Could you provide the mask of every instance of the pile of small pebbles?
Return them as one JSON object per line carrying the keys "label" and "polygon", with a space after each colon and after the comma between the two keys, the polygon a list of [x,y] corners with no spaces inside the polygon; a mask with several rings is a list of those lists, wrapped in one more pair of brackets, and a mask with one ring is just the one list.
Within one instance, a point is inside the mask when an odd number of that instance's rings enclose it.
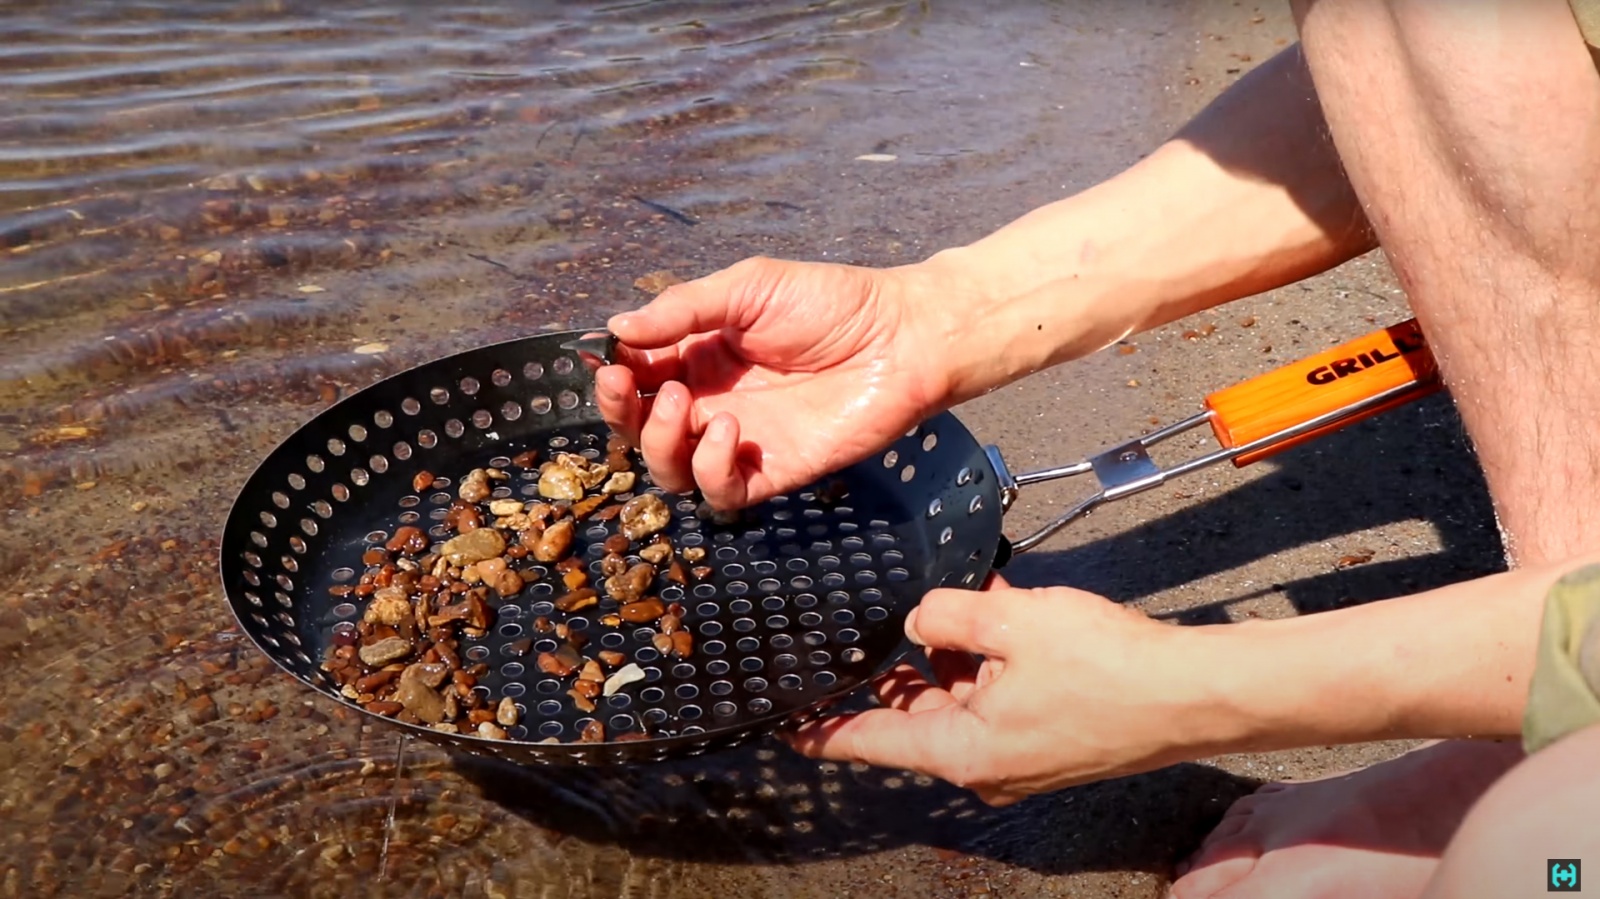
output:
{"label": "pile of small pebbles", "polygon": [[[512,473],[494,468],[475,468],[461,478],[442,524],[449,537],[438,541],[416,526],[399,526],[382,546],[368,547],[360,558],[365,571],[358,583],[334,585],[332,595],[359,603],[361,620],[338,627],[321,667],[338,683],[341,694],[373,713],[446,732],[504,741],[520,722],[520,709],[510,696],[488,697],[476,687],[490,667],[462,659],[461,639],[485,637],[496,623],[491,598],[513,598],[541,577],[531,565],[546,565],[560,576],[563,591],[553,601],[563,616],[600,606],[602,594],[617,606],[597,619],[602,628],[654,626],[653,647],[666,658],[685,659],[694,655],[694,637],[683,625],[684,606],[663,601],[655,594],[664,582],[687,586],[710,577],[703,547],[676,547],[664,532],[672,521],[670,507],[655,493],[637,492],[636,453],[616,435],[608,440],[604,461],[562,452],[542,461],[533,450],[511,459],[511,468],[537,473],[539,500],[493,499],[496,484],[512,480]],[[612,695],[646,679],[644,671],[619,651],[603,649],[586,654],[588,635],[542,616],[533,621],[534,633],[560,641],[556,649],[536,655],[537,670],[567,683],[566,700],[584,714],[595,711],[595,699]],[[604,540],[603,580],[592,585],[578,537],[579,523],[612,521],[615,530]],[[579,734],[578,743],[608,742],[605,725],[592,719]],[[416,474],[412,485],[419,493],[434,485],[436,476],[426,471]],[[613,743],[650,738],[641,729],[608,736]],[[532,638],[513,645],[531,652]]]}

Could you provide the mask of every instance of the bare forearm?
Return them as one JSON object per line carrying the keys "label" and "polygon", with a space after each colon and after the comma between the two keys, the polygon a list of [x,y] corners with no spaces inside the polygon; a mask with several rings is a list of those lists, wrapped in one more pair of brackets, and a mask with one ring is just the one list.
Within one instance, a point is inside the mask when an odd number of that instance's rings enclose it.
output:
{"label": "bare forearm", "polygon": [[975,327],[994,340],[969,356],[953,350],[952,403],[968,399],[1030,372],[1092,352],[1129,335],[1218,304],[1299,280],[1367,251],[1373,244],[1367,222],[1341,170],[1298,46],[1282,52],[1236,84],[1152,155],[1104,184],[1036,210],[975,243],[939,253],[919,266],[928,302],[953,310],[952,337],[968,337]]}
{"label": "bare forearm", "polygon": [[1513,736],[1519,732],[1533,666],[1546,591],[1559,577],[1600,556],[1499,574],[1407,597],[1290,619],[1197,628],[1195,653],[1185,663],[1205,670],[1206,699],[1196,701],[1216,709],[1217,730],[1198,738],[1209,752],[1259,750],[1386,739]]}

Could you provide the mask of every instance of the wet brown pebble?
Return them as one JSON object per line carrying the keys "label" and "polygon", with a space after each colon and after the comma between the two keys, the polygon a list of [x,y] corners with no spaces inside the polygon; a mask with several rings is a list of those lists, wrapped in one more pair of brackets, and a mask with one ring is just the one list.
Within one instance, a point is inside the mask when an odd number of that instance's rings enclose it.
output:
{"label": "wet brown pebble", "polygon": [[634,624],[645,624],[656,620],[665,612],[665,608],[661,600],[652,597],[626,604],[620,607],[618,611],[619,616],[626,622]]}
{"label": "wet brown pebble", "polygon": [[359,654],[362,662],[372,668],[379,668],[401,659],[412,653],[413,646],[411,641],[399,636],[391,636],[361,647]]}
{"label": "wet brown pebble", "polygon": [[424,470],[416,474],[413,479],[413,489],[419,493],[426,490],[433,484],[434,478],[433,474]]}
{"label": "wet brown pebble", "polygon": [[530,469],[535,467],[538,463],[538,452],[530,450],[519,454],[511,459],[513,466],[524,469]]}
{"label": "wet brown pebble", "polygon": [[569,592],[555,601],[555,607],[562,612],[570,613],[599,604],[598,591],[592,588],[585,587]]}
{"label": "wet brown pebble", "polygon": [[494,588],[501,598],[508,598],[514,596],[524,588],[524,582],[522,576],[515,571],[507,570],[497,576],[493,583]]}
{"label": "wet brown pebble", "polygon": [[597,653],[598,659],[607,666],[615,668],[623,664],[626,660],[626,655],[621,652],[613,650],[602,650]]}
{"label": "wet brown pebble", "polygon": [[219,716],[217,705],[213,697],[208,694],[203,694],[190,700],[185,707],[185,714],[191,726],[201,726],[215,721]]}
{"label": "wet brown pebble", "polygon": [[693,643],[692,632],[685,630],[679,630],[671,635],[672,654],[678,658],[687,658],[692,655]]}
{"label": "wet brown pebble", "polygon": [[483,469],[473,469],[467,476],[463,478],[458,489],[458,495],[461,500],[470,503],[480,502],[488,498],[492,493],[492,489],[489,483],[489,473]]}
{"label": "wet brown pebble", "polygon": [[619,517],[621,533],[632,540],[637,540],[663,529],[670,523],[670,511],[660,497],[650,492],[635,497],[627,502],[623,507]]}
{"label": "wet brown pebble", "polygon": [[575,519],[581,521],[587,518],[609,499],[607,495],[590,496],[574,503],[569,510]]}
{"label": "wet brown pebble", "polygon": [[506,547],[505,539],[494,529],[476,529],[458,536],[446,542],[442,548],[443,557],[453,566],[462,566],[501,556]]}
{"label": "wet brown pebble", "polygon": [[426,550],[429,544],[428,536],[422,529],[412,526],[402,526],[396,530],[393,536],[386,543],[384,548],[391,552],[405,552],[413,554],[417,554]]}
{"label": "wet brown pebble", "polygon": [[541,672],[559,677],[564,677],[576,670],[580,660],[576,652],[572,651],[570,647],[564,646],[553,652],[546,652],[539,655],[537,661],[537,666]]}
{"label": "wet brown pebble", "polygon": [[508,727],[514,726],[518,722],[520,714],[516,705],[512,698],[508,696],[502,698],[496,708],[495,715],[495,720],[503,726]]}
{"label": "wet brown pebble", "polygon": [[621,534],[612,534],[606,538],[603,544],[603,549],[609,554],[623,554],[627,552],[631,545],[631,541],[625,536]]}
{"label": "wet brown pebble", "polygon": [[387,685],[396,679],[400,673],[400,669],[386,668],[361,677],[356,680],[354,686],[359,693],[374,693],[380,688]]}
{"label": "wet brown pebble", "polygon": [[562,520],[548,528],[535,546],[533,552],[538,561],[549,563],[562,559],[570,550],[573,542],[575,529],[571,520]]}
{"label": "wet brown pebble", "polygon": [[637,601],[651,587],[656,575],[655,567],[642,562],[634,565],[622,573],[608,578],[604,585],[608,595],[622,603],[631,603]]}
{"label": "wet brown pebble", "polygon": [[589,577],[588,573],[580,569],[574,569],[563,573],[563,583],[568,590],[576,590],[585,587],[589,581]]}

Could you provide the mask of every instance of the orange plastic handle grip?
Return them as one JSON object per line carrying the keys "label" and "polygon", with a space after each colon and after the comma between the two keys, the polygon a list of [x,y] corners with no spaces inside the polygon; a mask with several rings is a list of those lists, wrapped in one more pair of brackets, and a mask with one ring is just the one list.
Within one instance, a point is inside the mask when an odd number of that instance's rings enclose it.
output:
{"label": "orange plastic handle grip", "polygon": [[1439,390],[1437,365],[1414,318],[1209,395],[1206,399],[1215,436],[1224,447],[1235,448],[1351,406],[1389,390],[1414,383],[1418,388],[1369,410],[1299,436],[1239,456],[1233,461],[1238,468]]}

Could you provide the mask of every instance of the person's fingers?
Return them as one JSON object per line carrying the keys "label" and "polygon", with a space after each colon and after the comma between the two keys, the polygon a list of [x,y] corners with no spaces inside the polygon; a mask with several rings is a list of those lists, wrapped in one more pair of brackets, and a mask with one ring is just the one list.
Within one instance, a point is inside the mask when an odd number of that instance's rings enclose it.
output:
{"label": "person's fingers", "polygon": [[744,508],[748,499],[748,486],[739,467],[737,458],[740,435],[739,422],[731,413],[717,413],[707,424],[692,457],[692,470],[694,481],[708,501],[717,509],[730,510]]}
{"label": "person's fingers", "polygon": [[687,388],[679,382],[666,382],[655,398],[648,417],[641,428],[639,448],[651,477],[657,485],[669,492],[685,494],[695,487],[691,463],[694,447],[690,429],[691,397]]}
{"label": "person's fingers", "polygon": [[959,589],[942,588],[930,591],[908,615],[905,624],[905,633],[912,642],[924,647],[966,651],[987,656],[1005,657],[1015,636],[1013,615],[1019,591],[1004,589],[981,592]]}
{"label": "person's fingers", "polygon": [[615,352],[615,363],[630,369],[633,373],[638,389],[646,393],[656,392],[664,382],[672,380],[684,380],[687,376],[684,354],[686,344],[653,349],[642,349],[619,344]]}
{"label": "person's fingers", "polygon": [[669,287],[644,307],[615,315],[608,321],[608,329],[624,343],[637,348],[652,349],[670,346],[692,335],[739,325],[744,315],[743,298],[761,293],[755,281],[762,268],[759,262],[747,261],[702,278]]}
{"label": "person's fingers", "polygon": [[874,682],[873,689],[879,700],[885,707],[915,713],[935,709],[955,701],[950,693],[936,685],[929,683],[918,670],[906,663],[896,666]]}
{"label": "person's fingers", "polygon": [[638,445],[645,414],[644,403],[638,394],[634,374],[628,367],[621,365],[611,365],[599,368],[595,374],[596,388],[595,392],[596,402],[603,418],[611,429],[634,446]]}
{"label": "person's fingers", "polygon": [[804,723],[786,738],[797,752],[812,758],[865,763],[877,766],[913,770],[965,786],[982,767],[991,744],[986,724],[961,703],[950,703],[932,710],[915,713],[887,708],[823,718]]}
{"label": "person's fingers", "polygon": [[970,653],[957,650],[929,649],[926,654],[938,685],[959,700],[963,700],[975,688],[982,661]]}
{"label": "person's fingers", "polygon": [[986,591],[1004,589],[1012,589],[1008,581],[997,571],[991,571],[986,578],[980,590]]}

